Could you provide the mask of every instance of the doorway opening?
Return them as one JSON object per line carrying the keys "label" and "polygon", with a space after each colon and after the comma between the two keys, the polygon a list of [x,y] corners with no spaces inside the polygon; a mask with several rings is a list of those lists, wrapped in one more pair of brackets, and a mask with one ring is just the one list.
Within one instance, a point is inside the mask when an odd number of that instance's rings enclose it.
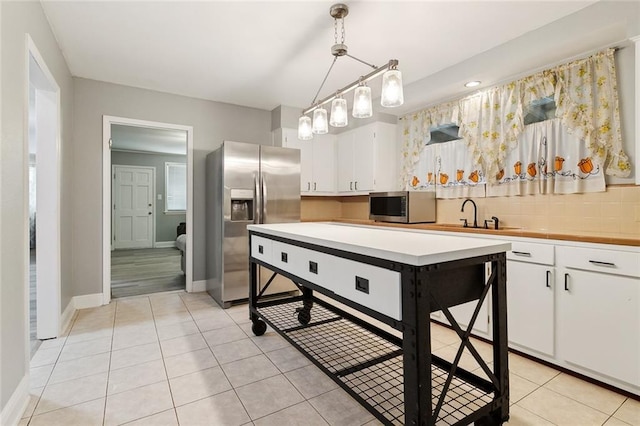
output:
{"label": "doorway opening", "polygon": [[30,350],[31,356],[35,353],[41,340],[57,337],[60,331],[60,280],[61,275],[60,244],[60,101],[60,89],[30,37],[27,38],[28,74],[28,116],[26,133],[28,141],[27,145],[28,205],[28,276],[26,293]]}
{"label": "doorway opening", "polygon": [[105,116],[103,121],[105,145],[103,164],[108,175],[104,177],[104,254],[103,258],[104,304],[114,298],[177,290],[193,291],[191,240],[192,194],[192,127]]}

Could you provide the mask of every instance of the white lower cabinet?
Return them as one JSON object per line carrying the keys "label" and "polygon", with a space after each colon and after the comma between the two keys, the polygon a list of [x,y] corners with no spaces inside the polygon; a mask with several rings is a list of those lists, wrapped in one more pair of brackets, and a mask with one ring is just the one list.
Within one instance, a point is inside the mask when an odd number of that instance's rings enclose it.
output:
{"label": "white lower cabinet", "polygon": [[[634,247],[616,246],[589,243],[539,242],[535,239],[512,241],[512,250],[507,253],[507,326],[509,347],[640,396],[640,250]],[[491,338],[490,305],[483,306],[472,333],[480,337]],[[465,326],[472,313],[474,301],[451,309],[458,322]],[[436,321],[447,322],[445,316],[439,311],[431,314]]]}
{"label": "white lower cabinet", "polygon": [[[606,250],[574,249],[567,247],[559,250],[558,259],[559,268],[556,281],[558,300],[559,354],[562,360],[570,364],[628,384],[640,391],[640,281],[639,277],[640,253],[618,252]],[[602,269],[616,273],[602,273]]]}
{"label": "white lower cabinet", "polygon": [[508,333],[509,346],[519,349],[527,349],[550,356],[554,356],[554,341],[555,331],[554,310],[555,303],[554,290],[555,286],[553,274],[554,268],[549,266],[508,260],[507,265]]}
{"label": "white lower cabinet", "polygon": [[553,357],[555,353],[555,320],[554,245],[517,241],[512,243],[512,250],[507,253],[507,278],[508,338],[510,347],[536,354],[542,354]]}

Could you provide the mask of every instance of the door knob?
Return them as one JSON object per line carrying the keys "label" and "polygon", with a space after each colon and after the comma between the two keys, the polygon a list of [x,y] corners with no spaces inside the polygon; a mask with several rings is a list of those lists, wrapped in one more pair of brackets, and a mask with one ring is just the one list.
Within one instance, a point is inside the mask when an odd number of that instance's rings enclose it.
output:
{"label": "door knob", "polygon": [[148,212],[149,215],[153,214],[151,213],[153,212]]}

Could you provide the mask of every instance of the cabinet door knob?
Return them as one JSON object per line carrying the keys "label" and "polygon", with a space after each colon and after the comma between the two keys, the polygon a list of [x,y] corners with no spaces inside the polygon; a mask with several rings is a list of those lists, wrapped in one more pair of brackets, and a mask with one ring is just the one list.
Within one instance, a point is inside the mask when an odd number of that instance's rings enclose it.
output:
{"label": "cabinet door knob", "polygon": [[564,289],[565,291],[569,291],[568,284],[569,275],[570,274],[566,273],[564,275]]}
{"label": "cabinet door knob", "polygon": [[318,183],[314,182],[314,191],[318,190],[317,189],[317,184]]}
{"label": "cabinet door knob", "polygon": [[551,288],[550,279],[551,275],[551,271],[547,270],[546,273],[546,286],[547,288]]}
{"label": "cabinet door knob", "polygon": [[310,189],[310,182],[308,182],[308,186],[307,190],[310,191],[311,187]]}
{"label": "cabinet door knob", "polygon": [[350,182],[350,190],[353,190],[353,182]]}
{"label": "cabinet door knob", "polygon": [[355,190],[357,191],[358,190],[357,185],[358,182],[356,180],[354,184],[355,186]]}

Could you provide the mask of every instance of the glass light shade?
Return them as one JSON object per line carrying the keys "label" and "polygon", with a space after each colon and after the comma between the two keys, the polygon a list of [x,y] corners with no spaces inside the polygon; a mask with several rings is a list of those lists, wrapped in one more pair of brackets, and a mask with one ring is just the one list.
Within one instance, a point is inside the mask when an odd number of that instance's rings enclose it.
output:
{"label": "glass light shade", "polygon": [[391,69],[384,73],[383,76],[381,100],[381,105],[384,107],[395,107],[400,106],[404,103],[403,95],[402,76],[400,71],[396,69]]}
{"label": "glass light shade", "polygon": [[309,140],[313,138],[311,117],[304,115],[299,118],[298,139],[303,140]]}
{"label": "glass light shade", "polygon": [[314,110],[312,132],[315,134],[324,134],[328,133],[328,126],[327,113],[326,109],[322,108],[318,108]]}
{"label": "glass light shade", "polygon": [[364,85],[360,85],[355,89],[352,116],[355,118],[367,118],[372,116],[372,111],[371,88]]}
{"label": "glass light shade", "polygon": [[348,125],[348,114],[347,103],[345,99],[341,97],[337,97],[332,101],[331,110],[330,120],[329,124],[334,127],[344,127]]}

